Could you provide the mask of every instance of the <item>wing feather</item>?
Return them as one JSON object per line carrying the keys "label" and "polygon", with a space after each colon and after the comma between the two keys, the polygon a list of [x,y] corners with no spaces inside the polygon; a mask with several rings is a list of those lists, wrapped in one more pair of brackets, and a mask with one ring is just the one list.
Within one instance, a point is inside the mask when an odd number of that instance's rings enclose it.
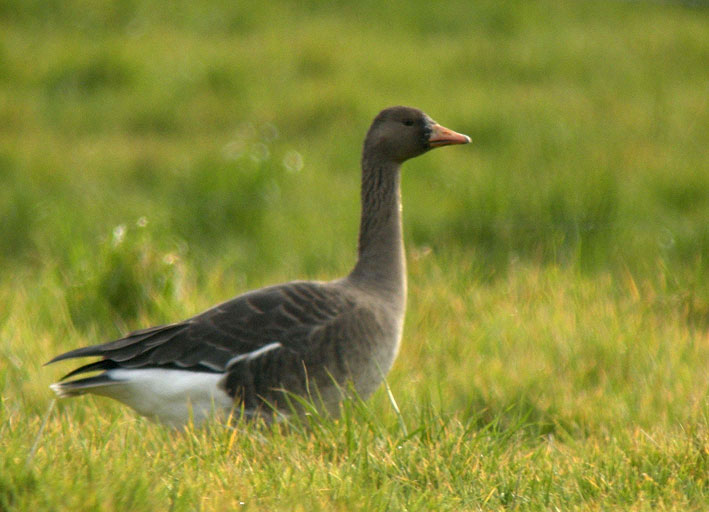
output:
{"label": "wing feather", "polygon": [[294,282],[249,292],[219,305],[183,322],[148,328],[133,332],[122,338],[108,343],[76,349],[55,357],[50,363],[72,358],[99,356],[103,360],[77,368],[69,376],[90,371],[113,368],[145,368],[164,367],[194,369],[199,371],[224,372],[230,360],[242,354],[253,352],[276,342],[289,351],[301,353],[307,352],[313,334],[323,325],[332,321],[352,307],[351,301],[331,285],[309,282]]}

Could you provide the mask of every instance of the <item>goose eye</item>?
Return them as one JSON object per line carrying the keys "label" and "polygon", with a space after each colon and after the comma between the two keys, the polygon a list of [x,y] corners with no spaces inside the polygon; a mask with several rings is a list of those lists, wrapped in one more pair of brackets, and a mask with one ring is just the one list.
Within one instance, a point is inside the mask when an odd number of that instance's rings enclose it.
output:
{"label": "goose eye", "polygon": [[406,126],[413,126],[414,122],[414,121],[410,119],[407,119],[402,121],[402,123]]}

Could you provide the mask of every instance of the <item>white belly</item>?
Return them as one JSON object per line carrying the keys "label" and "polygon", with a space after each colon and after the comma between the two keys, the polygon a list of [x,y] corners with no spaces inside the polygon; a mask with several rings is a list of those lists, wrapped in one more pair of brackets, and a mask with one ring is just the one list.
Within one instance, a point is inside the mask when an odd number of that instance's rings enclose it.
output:
{"label": "white belly", "polygon": [[109,385],[94,389],[90,392],[115,399],[127,405],[142,415],[173,427],[180,427],[185,425],[191,420],[197,425],[216,412],[230,412],[234,402],[218,385],[224,374],[164,369],[113,369],[106,372],[109,376],[117,381]]}

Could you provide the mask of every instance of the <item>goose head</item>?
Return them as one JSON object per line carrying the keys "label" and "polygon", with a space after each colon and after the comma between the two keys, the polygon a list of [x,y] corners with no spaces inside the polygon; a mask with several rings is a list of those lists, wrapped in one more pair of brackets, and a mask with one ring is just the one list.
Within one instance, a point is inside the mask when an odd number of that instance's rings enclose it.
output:
{"label": "goose head", "polygon": [[374,120],[366,136],[363,155],[365,160],[372,158],[381,161],[387,161],[399,164],[409,159],[420,155],[434,148],[454,144],[465,144],[470,142],[470,138],[466,135],[460,134],[441,126],[420,110],[412,107],[396,106],[381,111]]}

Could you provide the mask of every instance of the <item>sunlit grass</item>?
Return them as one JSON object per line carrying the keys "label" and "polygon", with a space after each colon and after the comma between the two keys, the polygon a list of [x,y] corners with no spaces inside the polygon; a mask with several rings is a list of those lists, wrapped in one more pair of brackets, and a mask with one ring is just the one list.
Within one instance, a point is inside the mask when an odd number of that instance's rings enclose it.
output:
{"label": "sunlit grass", "polygon": [[[655,2],[458,2],[269,3],[257,6],[231,2],[39,2],[10,0],[0,3],[0,441],[0,510],[251,510],[704,509],[709,499],[709,257],[709,107],[706,88],[709,39],[707,9]],[[310,416],[304,424],[267,426],[212,424],[176,433],[141,419],[113,401],[91,397],[54,403],[48,386],[69,367],[41,365],[60,351],[109,340],[128,330],[182,319],[248,289],[296,278],[328,279],[343,275],[354,262],[359,202],[359,151],[364,132],[378,109],[394,104],[418,105],[445,125],[472,136],[473,145],[439,150],[406,164],[402,183],[409,270],[409,303],[401,354],[387,380],[400,413],[382,388],[366,403],[348,402],[339,420]]]}

